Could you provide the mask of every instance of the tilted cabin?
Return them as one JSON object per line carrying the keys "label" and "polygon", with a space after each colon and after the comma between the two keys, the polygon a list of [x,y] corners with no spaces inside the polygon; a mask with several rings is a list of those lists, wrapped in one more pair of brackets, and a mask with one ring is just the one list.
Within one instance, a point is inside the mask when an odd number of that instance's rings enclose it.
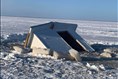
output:
{"label": "tilted cabin", "polygon": [[62,23],[56,22],[50,22],[48,23],[35,26],[33,26],[31,27],[26,39],[25,46],[25,47],[34,48],[48,48],[56,51],[67,52],[72,48],[78,51],[84,51],[93,52],[94,50],[81,36],[76,33],[76,31],[77,25],[75,24]]}

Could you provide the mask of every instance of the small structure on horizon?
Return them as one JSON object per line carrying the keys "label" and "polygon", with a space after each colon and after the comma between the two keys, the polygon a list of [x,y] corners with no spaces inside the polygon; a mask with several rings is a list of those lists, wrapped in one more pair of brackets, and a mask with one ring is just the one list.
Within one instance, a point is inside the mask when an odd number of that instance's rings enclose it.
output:
{"label": "small structure on horizon", "polygon": [[71,49],[74,49],[78,51],[78,52],[82,51],[93,52],[94,50],[81,36],[76,33],[76,31],[77,25],[75,24],[64,23],[54,22],[49,22],[49,23],[33,26],[31,27],[26,39],[24,47],[33,48],[41,48],[46,49],[44,48],[48,49],[47,48],[55,51],[66,52],[67,52]]}

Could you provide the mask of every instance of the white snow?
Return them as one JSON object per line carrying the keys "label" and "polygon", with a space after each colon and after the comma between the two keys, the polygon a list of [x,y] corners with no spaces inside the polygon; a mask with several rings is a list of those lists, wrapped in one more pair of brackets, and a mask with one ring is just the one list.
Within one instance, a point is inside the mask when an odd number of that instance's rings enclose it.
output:
{"label": "white snow", "polygon": [[103,64],[99,65],[99,68],[102,70],[106,70]]}

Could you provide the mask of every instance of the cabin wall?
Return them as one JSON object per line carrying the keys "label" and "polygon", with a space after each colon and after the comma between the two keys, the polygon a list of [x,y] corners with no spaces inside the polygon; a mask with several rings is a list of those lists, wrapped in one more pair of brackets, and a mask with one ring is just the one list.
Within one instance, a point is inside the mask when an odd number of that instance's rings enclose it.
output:
{"label": "cabin wall", "polygon": [[30,47],[31,45],[31,44],[33,37],[33,33],[31,28],[30,27],[29,35],[26,45],[26,47]]}
{"label": "cabin wall", "polygon": [[31,47],[29,48],[47,48],[38,37],[34,34],[33,33],[33,38],[31,43]]}

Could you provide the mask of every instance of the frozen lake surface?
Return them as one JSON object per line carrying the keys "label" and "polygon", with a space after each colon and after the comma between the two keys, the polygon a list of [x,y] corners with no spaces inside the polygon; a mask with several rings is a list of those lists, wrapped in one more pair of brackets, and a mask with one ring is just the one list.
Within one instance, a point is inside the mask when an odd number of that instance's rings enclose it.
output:
{"label": "frozen lake surface", "polygon": [[118,23],[116,22],[107,22],[91,21],[84,21],[74,20],[70,20],[54,19],[48,19],[36,18],[32,18],[16,17],[10,17],[2,16],[1,19],[1,29],[2,35],[17,34],[19,34],[28,33],[30,26],[38,25],[41,24],[46,23],[52,21],[62,22],[66,23],[70,23],[77,24],[78,26],[77,30],[76,30],[78,34],[79,34],[86,40],[91,43],[98,42],[100,43],[103,42],[106,44],[117,44],[118,46]]}

